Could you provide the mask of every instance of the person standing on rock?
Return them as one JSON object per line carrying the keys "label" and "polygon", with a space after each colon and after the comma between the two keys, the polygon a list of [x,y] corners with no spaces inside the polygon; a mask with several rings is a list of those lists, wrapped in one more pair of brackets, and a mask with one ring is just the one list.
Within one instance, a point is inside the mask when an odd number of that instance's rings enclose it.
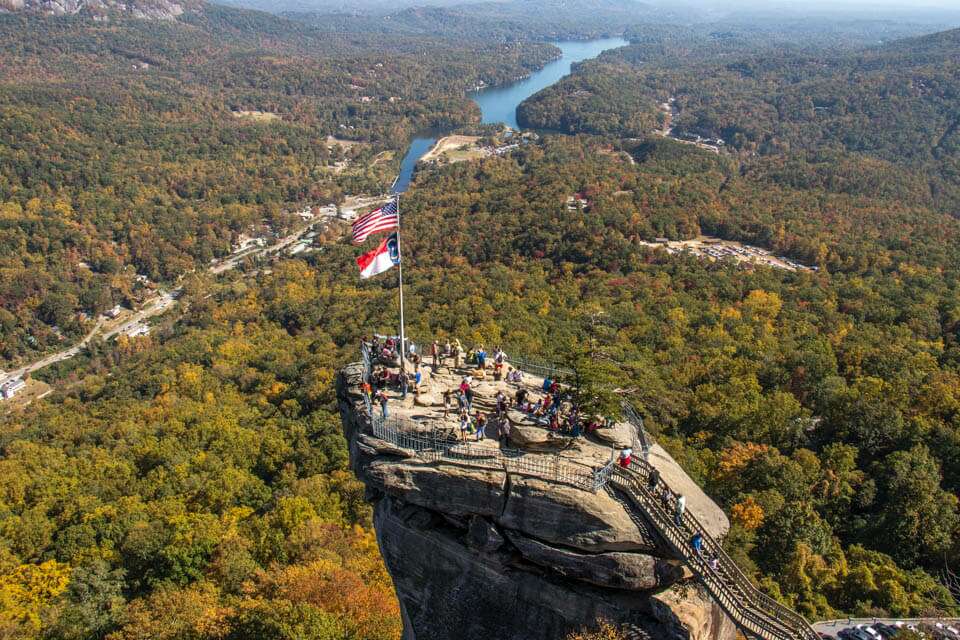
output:
{"label": "person standing on rock", "polygon": [[476,440],[477,442],[481,441],[485,439],[485,431],[487,423],[487,417],[479,411],[476,414],[476,427],[477,431],[476,436]]}
{"label": "person standing on rock", "polygon": [[482,344],[477,347],[476,353],[476,357],[479,370],[485,370],[486,360],[486,353]]}
{"label": "person standing on rock", "polygon": [[388,416],[388,398],[386,393],[382,390],[377,393],[377,398],[379,401],[381,406],[382,418],[387,420]]}
{"label": "person standing on rock", "polygon": [[467,442],[467,436],[470,426],[470,420],[469,416],[465,410],[461,410],[460,415],[460,422],[459,426],[461,434],[461,438],[463,442]]}
{"label": "person standing on rock", "polygon": [[438,370],[440,354],[440,349],[438,341],[434,340],[431,346],[432,365],[432,369],[435,374]]}
{"label": "person standing on rock", "polygon": [[683,517],[685,510],[686,500],[685,496],[681,494],[677,498],[677,499],[674,517],[675,523],[678,527],[683,525]]}
{"label": "person standing on rock", "polygon": [[474,396],[474,392],[472,388],[468,384],[468,386],[465,392],[466,404],[466,408],[468,412],[472,411]]}
{"label": "person standing on rock", "polygon": [[452,348],[452,352],[454,359],[454,368],[459,369],[461,365],[461,358],[463,350],[462,346],[459,339],[455,339]]}
{"label": "person standing on rock", "polygon": [[509,439],[511,426],[509,420],[505,417],[500,422],[498,426],[498,435],[501,448],[507,448],[509,444]]}
{"label": "person standing on rock", "polygon": [[494,378],[500,380],[503,374],[503,370],[506,360],[506,355],[499,345],[495,348],[494,355]]}
{"label": "person standing on rock", "polygon": [[406,373],[401,372],[399,381],[401,397],[400,398],[401,400],[405,400],[408,391],[409,383]]}
{"label": "person standing on rock", "polygon": [[451,406],[452,402],[452,393],[450,389],[445,389],[443,393],[443,406],[444,408],[443,417],[447,418],[449,410]]}
{"label": "person standing on rock", "polygon": [[496,406],[497,416],[498,420],[502,420],[506,414],[507,408],[507,399],[505,395],[502,390],[498,390],[496,397]]}

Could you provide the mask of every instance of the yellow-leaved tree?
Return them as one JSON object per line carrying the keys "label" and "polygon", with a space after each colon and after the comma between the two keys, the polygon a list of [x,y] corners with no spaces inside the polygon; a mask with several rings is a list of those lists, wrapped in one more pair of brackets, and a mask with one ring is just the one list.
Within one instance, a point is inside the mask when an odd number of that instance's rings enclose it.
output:
{"label": "yellow-leaved tree", "polygon": [[0,577],[0,634],[7,631],[13,632],[12,637],[33,637],[39,632],[45,611],[66,588],[69,581],[70,566],[51,560],[38,565],[30,564],[20,565],[10,572]]}

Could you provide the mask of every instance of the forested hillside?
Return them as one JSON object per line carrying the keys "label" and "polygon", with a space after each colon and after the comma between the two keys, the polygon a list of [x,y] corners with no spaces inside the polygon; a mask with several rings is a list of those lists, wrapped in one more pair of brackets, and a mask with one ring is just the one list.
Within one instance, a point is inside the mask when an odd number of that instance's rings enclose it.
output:
{"label": "forested hillside", "polygon": [[[958,611],[958,604],[934,578],[946,563],[958,561],[960,446],[955,390],[960,385],[957,292],[959,222],[937,212],[868,197],[770,185],[733,174],[726,162],[669,142],[630,150],[639,160],[634,166],[593,139],[554,138],[513,158],[494,158],[423,173],[405,201],[409,332],[420,337],[451,335],[563,360],[572,341],[613,362],[653,433],[731,514],[734,527],[727,546],[766,589],[815,619],[847,613],[910,615]],[[365,508],[344,467],[344,450],[331,414],[333,368],[355,358],[356,339],[372,331],[390,331],[396,320],[395,279],[387,277],[361,283],[355,275],[355,249],[345,240],[308,259],[283,262],[252,280],[189,285],[187,321],[152,338],[95,352],[72,387],[31,413],[8,417],[3,424],[6,583],[23,590],[36,580],[55,585],[28,603],[17,627],[68,638],[95,624],[112,638],[133,638],[140,627],[174,639],[176,629],[199,629],[197,637],[396,638],[400,622],[368,535],[349,526],[367,523]],[[820,241],[824,271],[797,273],[670,257],[637,244],[647,234],[693,233],[725,225],[728,235]],[[576,190],[590,197],[591,212],[569,214],[565,197]]]}
{"label": "forested hillside", "polygon": [[[957,610],[957,603],[933,577],[959,557],[960,432],[951,398],[960,380],[957,334],[960,223],[941,213],[880,198],[777,186],[729,173],[723,162],[671,142],[645,152],[637,166],[604,151],[596,140],[557,138],[514,159],[455,166],[425,177],[408,203],[409,331],[416,336],[448,335],[564,359],[568,344],[586,341],[584,349],[623,368],[618,381],[644,409],[648,425],[732,515],[731,549],[768,589],[815,620],[844,613],[905,615]],[[681,234],[702,229],[739,237],[820,240],[822,270],[818,273],[743,268],[668,256],[637,245],[646,234]],[[569,214],[564,198],[577,190],[591,201],[590,212]],[[392,283],[378,282],[387,302]]]}
{"label": "forested hillside", "polygon": [[689,11],[663,8],[632,0],[512,0],[507,2],[475,2],[441,6],[417,6],[386,13],[316,11],[290,12],[289,16],[331,31],[418,35],[444,34],[453,37],[499,41],[543,41],[591,38],[622,34],[629,25],[644,21],[663,23],[688,18]]}
{"label": "forested hillside", "polygon": [[304,25],[260,13],[207,5],[172,22],[115,19],[106,23],[85,17],[51,18],[0,14],[0,309],[0,364],[41,353],[64,340],[76,340],[88,327],[77,313],[95,314],[132,298],[136,273],[164,283],[230,252],[237,235],[265,222],[277,234],[292,224],[285,212],[311,205],[340,202],[344,193],[380,193],[393,181],[403,149],[412,132],[423,127],[464,125],[479,118],[475,105],[464,97],[464,91],[481,80],[494,84],[523,74],[556,55],[553,47],[453,44],[450,40],[393,38],[387,42],[374,35],[331,36]]}
{"label": "forested hillside", "polygon": [[671,33],[664,35],[645,31],[634,33],[632,46],[604,55],[600,60],[582,65],[578,73],[526,103],[520,113],[527,124],[571,131],[634,136],[647,135],[655,123],[664,121],[658,106],[673,96],[679,115],[673,123],[675,131],[721,138],[746,159],[754,155],[788,157],[797,162],[817,165],[840,154],[855,154],[901,167],[891,173],[892,180],[905,170],[908,182],[925,183],[918,195],[926,205],[956,214],[960,211],[960,147],[957,116],[960,105],[959,30],[851,52],[823,52],[795,46],[793,51],[751,45],[757,39],[736,33],[706,35],[691,42]]}
{"label": "forested hillside", "polygon": [[[214,278],[201,269],[252,226],[279,234],[292,225],[291,210],[389,186],[410,133],[423,126],[472,124],[479,113],[462,92],[481,79],[491,83],[518,76],[556,55],[554,47],[465,40],[458,22],[448,38],[329,29],[254,12],[209,6],[171,22],[0,16],[0,352],[6,362],[56,345],[55,323],[71,340],[84,332],[77,311],[96,312],[135,294],[134,275],[171,282],[186,272],[182,305],[147,337],[92,344],[78,357],[39,373],[56,387],[53,396],[0,416],[0,637],[135,640],[398,640],[402,628],[397,602],[377,550],[361,488],[349,473],[331,385],[336,368],[356,359],[359,336],[395,330],[397,290],[392,274],[361,282],[356,273],[357,248],[331,226],[321,252],[256,264]],[[731,516],[729,551],[762,588],[814,620],[849,615],[959,615],[960,604],[937,577],[960,562],[960,226],[951,206],[954,131],[931,147],[955,102],[955,33],[857,51],[802,42],[802,36],[763,35],[763,48],[726,31],[685,39],[687,31],[635,27],[632,46],[608,53],[525,106],[527,119],[587,136],[546,135],[505,155],[420,170],[403,203],[408,332],[419,340],[450,336],[563,362],[575,354],[605,363],[657,439]],[[643,242],[657,237],[690,238],[702,233],[751,242],[819,268],[797,272],[668,254]],[[664,123],[658,103],[676,96],[680,127],[727,136],[731,150],[716,155],[648,133]],[[568,208],[577,193],[588,206]]]}

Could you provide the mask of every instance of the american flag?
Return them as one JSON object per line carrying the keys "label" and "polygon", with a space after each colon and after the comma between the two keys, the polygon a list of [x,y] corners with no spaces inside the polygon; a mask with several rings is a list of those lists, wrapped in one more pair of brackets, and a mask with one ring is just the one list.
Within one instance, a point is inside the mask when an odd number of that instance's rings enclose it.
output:
{"label": "american flag", "polygon": [[383,206],[357,219],[352,225],[353,239],[353,244],[362,244],[371,234],[396,229],[399,225],[399,214],[396,198]]}

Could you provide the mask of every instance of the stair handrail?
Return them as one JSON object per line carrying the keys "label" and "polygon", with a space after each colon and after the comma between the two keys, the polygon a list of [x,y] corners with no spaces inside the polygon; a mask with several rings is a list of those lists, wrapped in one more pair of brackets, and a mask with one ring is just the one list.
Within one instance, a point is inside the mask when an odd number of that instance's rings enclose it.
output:
{"label": "stair handrail", "polygon": [[[668,544],[690,567],[722,607],[739,626],[753,633],[768,632],[778,639],[793,639],[789,629],[770,616],[765,617],[751,605],[749,593],[739,584],[730,584],[719,576],[704,569],[698,558],[687,553],[686,548],[687,541],[685,532],[681,535],[670,524],[673,518],[666,509],[657,505],[656,498],[649,498],[650,504],[644,504],[644,496],[637,488],[637,479],[629,478],[623,483],[641,508],[648,510],[648,516]],[[748,601],[748,606],[744,606],[744,600]],[[760,635],[765,638],[770,636]]]}
{"label": "stair handrail", "polygon": [[[686,532],[673,525],[673,517],[647,487],[647,478],[652,468],[647,462],[635,459],[631,469],[617,469],[614,475],[621,485],[626,485],[646,499],[648,509],[661,510],[660,519],[668,524],[658,526],[661,534],[697,575],[706,586],[716,582],[730,592],[733,586],[741,592],[743,600],[757,608],[769,618],[755,619],[754,623],[775,634],[779,638],[796,638],[817,640],[817,634],[802,616],[763,593],[751,581],[689,510],[685,511],[682,522],[693,532],[699,532],[703,538],[705,551],[713,554],[718,560],[720,569],[731,578],[733,585],[727,583],[706,563],[704,559],[687,553]],[[757,618],[749,612],[741,610],[729,613]],[[719,594],[713,593],[714,597],[721,601]],[[732,602],[741,605],[742,610],[742,602]],[[651,518],[657,525],[656,518]],[[782,631],[777,633],[776,627]]]}

